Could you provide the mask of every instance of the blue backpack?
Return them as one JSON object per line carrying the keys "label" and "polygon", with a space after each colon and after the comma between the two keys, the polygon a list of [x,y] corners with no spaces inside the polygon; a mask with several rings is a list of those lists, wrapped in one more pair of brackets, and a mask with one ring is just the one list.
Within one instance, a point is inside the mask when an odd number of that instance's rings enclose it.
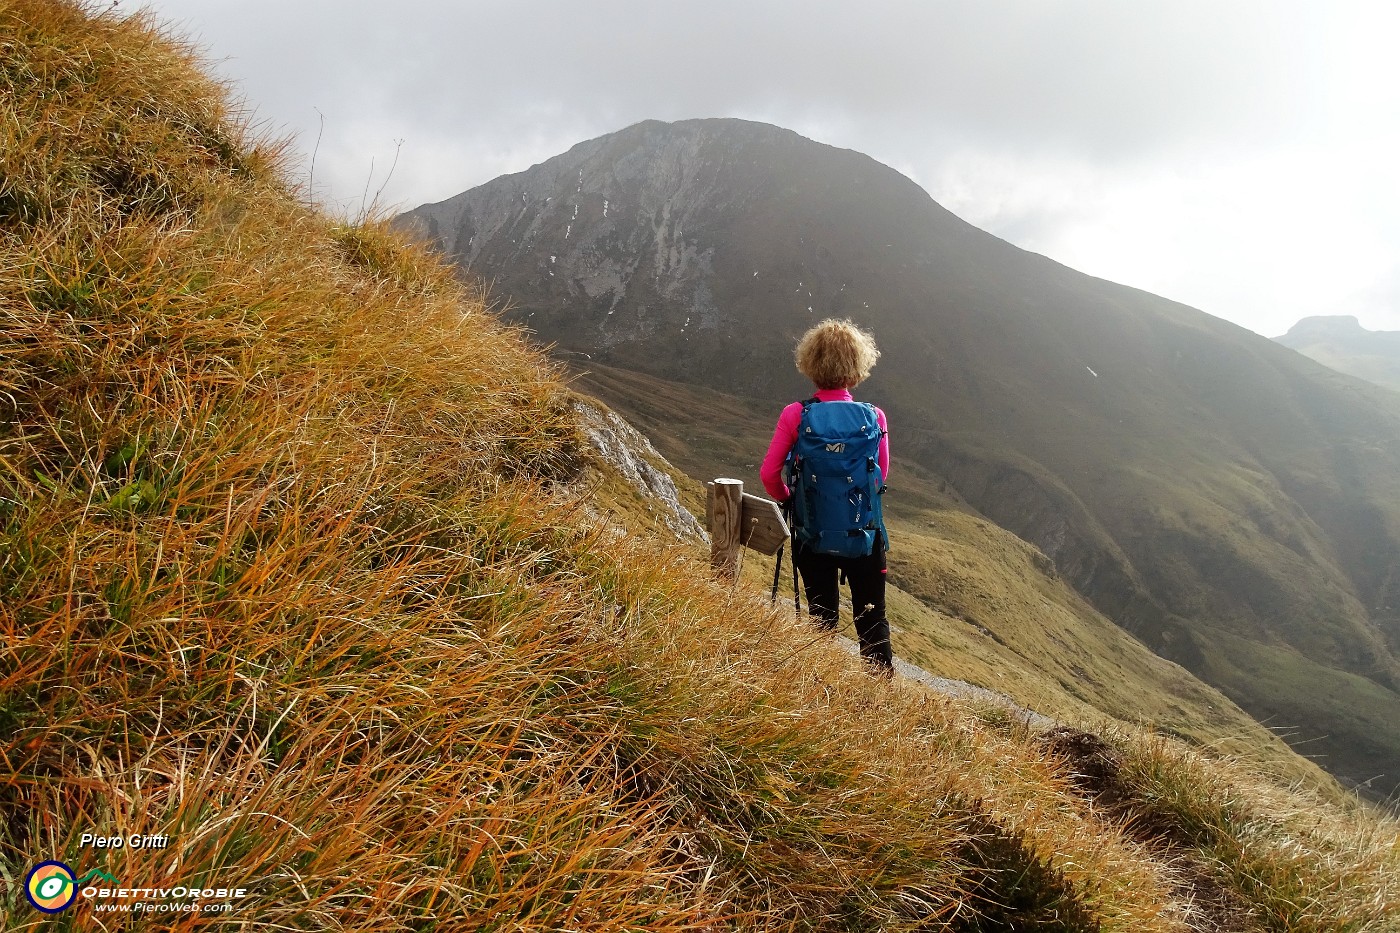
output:
{"label": "blue backpack", "polygon": [[787,481],[792,491],[793,536],[811,552],[843,557],[862,557],[871,554],[878,534],[883,546],[888,547],[881,504],[883,480],[877,457],[882,433],[873,404],[850,401],[822,402],[815,398],[804,402],[796,442],[786,462]]}

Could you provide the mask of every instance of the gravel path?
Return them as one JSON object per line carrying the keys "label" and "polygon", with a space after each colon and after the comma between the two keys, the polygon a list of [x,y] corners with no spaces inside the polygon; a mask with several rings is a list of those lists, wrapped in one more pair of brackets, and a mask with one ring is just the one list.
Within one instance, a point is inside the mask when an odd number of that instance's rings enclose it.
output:
{"label": "gravel path", "polygon": [[[1019,705],[1003,694],[962,681],[935,676],[923,669],[900,658],[895,657],[895,670],[899,675],[924,685],[940,693],[961,698],[975,699],[1004,706],[1016,716],[1033,728],[1040,729],[1052,728],[1058,724],[1055,720]],[[842,647],[853,655],[858,655],[858,647],[855,641],[843,635],[837,638]]]}

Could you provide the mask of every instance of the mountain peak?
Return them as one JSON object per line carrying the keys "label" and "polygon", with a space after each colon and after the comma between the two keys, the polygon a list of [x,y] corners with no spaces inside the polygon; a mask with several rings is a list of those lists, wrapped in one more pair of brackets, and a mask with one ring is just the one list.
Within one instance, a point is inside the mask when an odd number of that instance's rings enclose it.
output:
{"label": "mountain peak", "polygon": [[1283,337],[1287,338],[1299,338],[1316,334],[1344,334],[1367,333],[1356,316],[1350,315],[1318,315],[1301,318]]}
{"label": "mountain peak", "polygon": [[1277,342],[1333,369],[1384,387],[1400,391],[1400,331],[1373,331],[1364,328],[1357,317],[1351,315],[1308,316],[1293,326],[1283,337],[1275,338]]}
{"label": "mountain peak", "polygon": [[[789,130],[737,119],[642,123],[579,145],[541,164],[409,213],[449,257],[494,282],[512,320],[533,330],[569,361],[757,402],[764,411],[811,394],[793,365],[792,346],[805,330],[824,317],[849,317],[874,332],[884,355],[861,396],[880,403],[892,419],[910,501],[919,475],[1038,548],[1093,605],[1155,650],[1209,679],[1256,715],[1298,724],[1305,740],[1322,734],[1341,774],[1389,773],[1400,750],[1400,726],[1382,742],[1333,710],[1301,706],[1296,686],[1249,677],[1246,671],[1287,648],[1302,678],[1357,693],[1344,703],[1400,712],[1400,568],[1390,559],[1400,544],[1400,401],[1384,391],[1338,385],[1284,347],[1185,305],[1073,271],[980,231],[941,208],[916,183],[865,155],[811,141]],[[734,453],[735,477],[762,449],[736,438],[750,427],[680,405],[675,428]],[[1299,451],[1358,450],[1364,462],[1320,463]]]}

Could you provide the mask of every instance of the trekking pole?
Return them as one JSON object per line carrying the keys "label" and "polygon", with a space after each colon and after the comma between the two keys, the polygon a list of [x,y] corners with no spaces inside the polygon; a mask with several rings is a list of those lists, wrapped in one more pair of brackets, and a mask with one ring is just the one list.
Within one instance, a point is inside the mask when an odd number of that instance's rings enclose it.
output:
{"label": "trekking pole", "polygon": [[776,553],[771,595],[770,596],[770,604],[775,603],[779,586],[782,561],[785,542],[781,542]]}
{"label": "trekking pole", "polygon": [[798,580],[798,574],[796,554],[796,540],[795,533],[791,541],[792,546],[790,551],[792,564],[794,607],[795,617],[797,621],[801,622],[801,613]]}
{"label": "trekking pole", "polygon": [[[783,545],[788,544],[792,563],[792,570],[794,605],[795,618],[800,621],[801,615],[798,586],[798,576],[796,556],[797,543],[795,521],[795,510],[791,496],[779,505],[789,530],[789,540],[780,546],[777,553],[779,567],[781,563]],[[779,569],[776,565],[773,592],[773,601],[776,601],[776,595],[778,584]]]}

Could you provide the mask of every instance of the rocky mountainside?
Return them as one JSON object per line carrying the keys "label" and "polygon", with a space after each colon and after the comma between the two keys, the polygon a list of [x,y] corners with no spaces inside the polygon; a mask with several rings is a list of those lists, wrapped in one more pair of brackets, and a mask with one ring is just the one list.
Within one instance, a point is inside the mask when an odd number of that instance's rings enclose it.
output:
{"label": "rocky mountainside", "polygon": [[1336,370],[1400,392],[1400,331],[1371,331],[1363,328],[1356,317],[1338,315],[1305,317],[1276,341]]}
{"label": "rocky mountainside", "polygon": [[[1324,368],[1277,344],[1177,302],[1094,278],[1012,246],[955,218],[909,179],[861,154],[824,146],[774,127],[731,119],[647,124],[577,145],[554,159],[404,216],[471,273],[491,279],[508,312],[569,358],[728,393],[770,410],[809,391],[790,363],[794,338],[821,316],[850,316],[875,331],[885,355],[862,395],[879,401],[890,415],[898,464],[889,511],[898,519],[903,491],[939,490],[1033,543],[1092,604],[1159,653],[1181,663],[1262,719],[1282,728],[1342,776],[1394,786],[1400,763],[1400,396]],[[750,451],[733,464],[738,471],[758,455]]]}

